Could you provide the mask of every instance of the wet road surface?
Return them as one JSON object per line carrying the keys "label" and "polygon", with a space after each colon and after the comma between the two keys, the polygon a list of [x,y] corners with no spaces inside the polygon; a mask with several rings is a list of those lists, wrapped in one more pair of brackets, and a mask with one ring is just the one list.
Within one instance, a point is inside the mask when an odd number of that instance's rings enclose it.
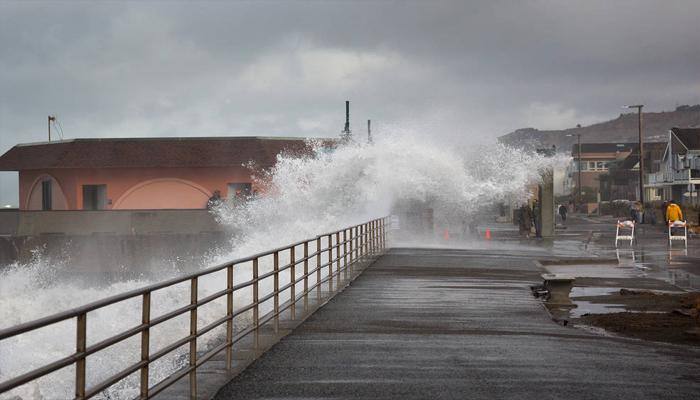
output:
{"label": "wet road surface", "polygon": [[351,285],[223,388],[216,399],[297,398],[390,398],[399,399],[450,398],[625,399],[696,399],[700,390],[700,350],[686,347],[606,337],[558,325],[552,321],[540,303],[530,295],[529,285],[539,283],[541,270],[535,264],[533,255],[524,251],[420,249],[393,249],[371,266]]}

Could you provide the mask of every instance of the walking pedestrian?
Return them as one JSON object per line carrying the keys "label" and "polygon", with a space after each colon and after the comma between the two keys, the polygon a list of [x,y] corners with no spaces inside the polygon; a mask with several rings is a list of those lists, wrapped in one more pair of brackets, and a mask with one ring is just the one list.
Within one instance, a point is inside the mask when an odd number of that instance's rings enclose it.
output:
{"label": "walking pedestrian", "polygon": [[536,238],[541,238],[541,207],[540,203],[536,200],[534,200],[533,203],[533,220],[535,227],[536,234]]}
{"label": "walking pedestrian", "polygon": [[519,233],[521,237],[529,238],[531,232],[532,212],[528,204],[524,202],[521,206],[518,213],[518,217]]}
{"label": "walking pedestrian", "polygon": [[558,208],[558,212],[561,217],[562,221],[562,223],[564,223],[566,222],[567,214],[568,211],[566,206],[563,204],[561,204]]}
{"label": "walking pedestrian", "polygon": [[656,216],[655,209],[653,206],[653,204],[649,203],[647,208],[648,210],[645,214],[645,219],[646,217],[648,223],[652,225],[656,225]]}

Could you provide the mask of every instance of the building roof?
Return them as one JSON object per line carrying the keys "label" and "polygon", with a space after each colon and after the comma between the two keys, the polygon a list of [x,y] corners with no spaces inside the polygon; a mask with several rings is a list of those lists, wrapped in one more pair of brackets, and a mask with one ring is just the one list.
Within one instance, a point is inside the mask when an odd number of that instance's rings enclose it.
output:
{"label": "building roof", "polygon": [[[650,162],[654,162],[654,156],[653,152],[656,151],[663,152],[668,144],[661,142],[652,142],[650,143],[644,143],[644,150],[645,158],[644,160],[646,173],[650,168]],[[618,167],[622,169],[633,169],[639,163],[639,157],[638,144],[635,144],[630,154],[622,160],[617,163]]]}
{"label": "building roof", "polygon": [[[75,139],[62,141],[21,144],[15,146],[0,157],[0,171],[11,171],[60,168],[122,168],[145,167],[215,167],[236,166],[253,161],[260,167],[266,168],[275,164],[277,155],[282,152],[310,152],[310,146],[305,138],[271,137],[193,137],[171,138],[120,138],[98,139]],[[332,139],[319,139],[329,145],[335,143]]]}
{"label": "building roof", "polygon": [[[581,143],[581,154],[594,153],[606,153],[627,152],[631,151],[636,148],[637,144],[635,143]],[[578,154],[578,144],[574,144],[572,147],[572,156],[576,157]]]}
{"label": "building roof", "polygon": [[672,128],[671,130],[675,135],[682,143],[688,150],[700,150],[700,128]]}

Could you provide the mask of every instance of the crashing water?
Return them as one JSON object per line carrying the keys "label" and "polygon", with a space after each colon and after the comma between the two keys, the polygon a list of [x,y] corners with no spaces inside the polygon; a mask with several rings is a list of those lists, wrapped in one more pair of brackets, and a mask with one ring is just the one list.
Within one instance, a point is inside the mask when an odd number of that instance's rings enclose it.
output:
{"label": "crashing water", "polygon": [[[395,135],[381,138],[371,145],[351,143],[330,151],[318,143],[314,154],[307,156],[280,155],[274,169],[258,172],[257,180],[264,194],[237,206],[223,205],[216,210],[218,219],[237,233],[227,249],[219,249],[205,257],[200,268],[253,254],[386,215],[400,202],[418,202],[447,218],[464,220],[477,214],[486,206],[501,202],[521,201],[528,197],[527,185],[539,179],[541,172],[556,161],[496,144],[465,148],[429,143],[416,137]],[[0,329],[26,322],[96,300],[154,283],[151,279],[117,281],[95,288],[74,275],[69,279],[57,278],[70,269],[70,260],[47,260],[38,251],[30,264],[5,267],[0,274]],[[71,354],[75,345],[75,319],[0,342],[0,382]],[[141,323],[141,299],[137,297],[88,314],[88,346]],[[87,363],[88,388],[138,361],[140,356],[140,336],[136,335],[128,340],[89,357]],[[74,368],[68,367],[2,395],[0,400],[18,396],[23,399],[61,399],[73,397]],[[185,314],[151,329],[151,353],[189,334],[189,315]],[[189,300],[189,282],[153,293],[151,319],[185,305]],[[187,363],[187,346],[183,347],[151,365],[150,384],[155,384]],[[101,394],[96,398],[123,399],[138,396],[138,372]],[[202,307],[198,314],[200,328],[226,314],[226,305],[222,299]],[[225,271],[199,280],[199,298],[225,288]],[[220,341],[224,326],[212,331],[200,342],[199,351]],[[251,278],[250,263],[237,266],[234,278],[238,283]],[[238,307],[250,303],[252,293],[243,291],[233,298]],[[272,283],[269,279],[262,283],[261,296],[271,291]],[[270,259],[261,260],[261,274],[270,269]],[[176,275],[177,271],[160,274],[160,281]],[[244,317],[237,322],[241,326],[249,321]],[[280,286],[290,282],[281,277]]]}

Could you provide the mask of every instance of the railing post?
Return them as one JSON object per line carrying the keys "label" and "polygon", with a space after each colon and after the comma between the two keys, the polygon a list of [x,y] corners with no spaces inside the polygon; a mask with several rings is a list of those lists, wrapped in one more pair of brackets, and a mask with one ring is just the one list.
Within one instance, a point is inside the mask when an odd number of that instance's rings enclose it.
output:
{"label": "railing post", "polygon": [[197,399],[197,382],[196,369],[197,353],[196,355],[197,347],[197,340],[196,336],[197,332],[197,305],[196,307],[198,296],[198,277],[191,278],[191,298],[190,305],[194,307],[190,311],[190,336],[192,336],[189,345],[189,365],[192,369],[189,373],[190,395],[191,399]]}
{"label": "railing post", "polygon": [[381,223],[381,229],[380,233],[381,237],[382,249],[383,253],[386,249],[386,241],[385,230],[386,218],[382,218]]}
{"label": "railing post", "polygon": [[227,345],[226,350],[226,369],[230,370],[232,366],[233,350],[232,346],[233,332],[233,265],[229,265],[227,268],[227,314],[226,337],[226,341]]}
{"label": "railing post", "polygon": [[380,248],[379,243],[379,220],[375,220],[374,223],[374,232],[373,236],[374,238],[374,242],[375,254],[379,252]]}
{"label": "railing post", "polygon": [[86,377],[85,373],[86,369],[86,359],[84,354],[86,350],[86,333],[87,327],[86,320],[87,314],[83,313],[77,316],[76,333],[76,352],[79,358],[76,362],[75,373],[76,380],[75,381],[75,395],[76,399],[85,399],[86,381]]}
{"label": "railing post", "polygon": [[319,235],[316,239],[316,284],[317,298],[320,299],[321,297],[321,242],[321,238]]}
{"label": "railing post", "polygon": [[292,319],[295,319],[296,315],[296,262],[295,247],[297,246],[292,246],[290,249],[290,265],[291,263],[290,272],[290,276],[291,280],[290,281],[291,285],[290,290],[291,306],[290,310]]}
{"label": "railing post", "polygon": [[379,236],[377,236],[377,231],[379,224],[375,219],[373,222],[372,220],[372,254],[377,254],[378,249],[379,251],[379,243],[377,239],[379,239]]}
{"label": "railing post", "polygon": [[336,239],[336,246],[335,244],[336,252],[336,257],[337,259],[336,264],[336,268],[338,276],[338,279],[340,279],[341,262],[340,251],[340,233],[339,231],[335,233]]}
{"label": "railing post", "polygon": [[275,328],[275,332],[277,331],[279,319],[279,252],[275,251],[273,255],[274,271],[273,279],[274,301],[273,310],[274,314]]}
{"label": "railing post", "polygon": [[360,233],[359,237],[360,243],[360,258],[364,258],[365,250],[365,236],[364,238],[366,225],[362,224],[361,226],[360,224]]}
{"label": "railing post", "polygon": [[362,254],[362,238],[361,240],[362,234],[362,225],[358,225],[356,228],[357,254],[356,260],[361,262]]}
{"label": "railing post", "polygon": [[368,222],[366,223],[365,224],[365,234],[363,235],[365,239],[365,256],[369,256],[370,255],[370,251],[369,234],[370,231],[369,226],[369,222]]}
{"label": "railing post", "polygon": [[347,229],[343,229],[343,258],[344,270],[348,271],[347,270],[348,263],[347,250]]}
{"label": "railing post", "polygon": [[354,263],[353,262],[354,256],[354,248],[353,244],[355,239],[354,229],[356,228],[352,227],[350,229],[350,240],[349,244],[350,252],[349,256],[350,258],[350,264]]}
{"label": "railing post", "polygon": [[304,308],[305,312],[308,306],[308,272],[308,241],[305,241],[304,244],[304,251],[303,249],[304,255],[304,279],[303,283],[304,291]]}
{"label": "railing post", "polygon": [[303,255],[304,253],[304,284],[303,282],[304,288],[304,295],[308,294],[308,260],[309,256],[308,249],[308,241],[305,241],[304,244]]}
{"label": "railing post", "polygon": [[141,361],[146,363],[140,370],[140,399],[148,399],[149,393],[149,366],[148,361],[149,357],[150,335],[150,329],[148,325],[150,324],[150,316],[151,294],[150,292],[145,292],[142,297],[142,325],[147,325],[141,333]]}
{"label": "railing post", "polygon": [[356,238],[355,236],[356,244],[356,261],[362,260],[361,259],[361,251],[362,253],[361,244],[361,235],[362,225],[359,225],[355,227],[356,233]]}
{"label": "railing post", "polygon": [[375,235],[375,221],[370,221],[369,224],[370,229],[369,232],[369,242],[370,252],[369,250],[370,255],[374,255],[375,251],[375,241],[374,243]]}
{"label": "railing post", "polygon": [[372,253],[376,255],[379,248],[379,236],[377,236],[377,230],[379,226],[379,222],[375,219],[372,223]]}
{"label": "railing post", "polygon": [[332,292],[333,290],[333,274],[332,267],[333,263],[332,250],[333,249],[332,244],[332,236],[330,233],[327,237],[328,239],[328,275],[329,291]]}
{"label": "railing post", "polygon": [[254,343],[255,351],[257,351],[258,345],[259,312],[259,284],[258,280],[259,274],[259,261],[256,257],[253,261],[253,282],[254,280],[253,289],[253,324],[255,333],[254,338]]}

